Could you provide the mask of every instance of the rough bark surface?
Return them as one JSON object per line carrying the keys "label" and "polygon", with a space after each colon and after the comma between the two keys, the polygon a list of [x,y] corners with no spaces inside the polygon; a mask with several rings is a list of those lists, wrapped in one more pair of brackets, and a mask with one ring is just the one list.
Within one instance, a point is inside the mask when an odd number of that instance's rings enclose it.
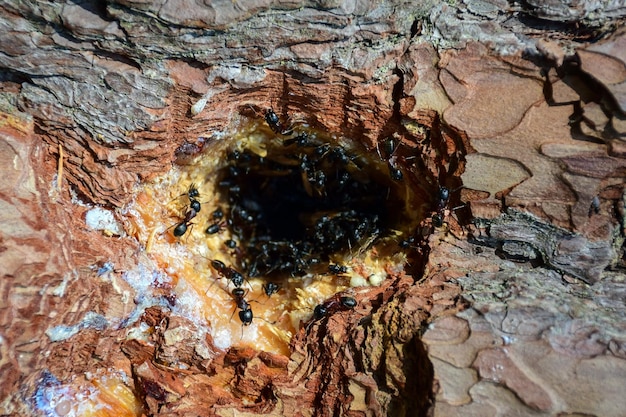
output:
{"label": "rough bark surface", "polygon": [[[626,162],[626,7],[607,2],[526,2],[523,6],[498,0],[466,2],[455,6],[438,2],[294,1],[222,2],[166,1],[5,1],[0,4],[0,154],[4,174],[0,181],[2,277],[0,283],[0,415],[67,415],[68,405],[53,396],[95,384],[100,375],[113,373],[140,401],[144,415],[454,415],[620,416],[626,406],[621,388],[626,377],[625,194]],[[394,132],[428,156],[418,167],[454,190],[451,207],[466,202],[465,209],[446,211],[446,227],[435,230],[427,223],[423,229],[423,277],[392,270],[382,286],[355,290],[359,308],[338,313],[301,330],[292,341],[290,358],[238,347],[221,352],[208,334],[167,305],[168,288],[158,282],[153,262],[120,225],[136,184],[168,171],[179,147],[226,128],[241,114],[266,106],[322,129],[360,139],[374,153],[377,142]],[[87,226],[85,216],[104,207],[112,216],[109,224]],[[150,288],[138,289],[132,279],[148,272],[156,275]],[[432,143],[411,142],[426,135]],[[437,192],[435,183],[419,192]],[[136,337],[148,327],[150,337]]]}

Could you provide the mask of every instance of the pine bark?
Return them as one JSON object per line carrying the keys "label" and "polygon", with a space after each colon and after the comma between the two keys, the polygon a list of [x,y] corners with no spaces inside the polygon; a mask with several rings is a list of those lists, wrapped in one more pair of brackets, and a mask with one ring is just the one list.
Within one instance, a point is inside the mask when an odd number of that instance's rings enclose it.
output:
{"label": "pine bark", "polygon": [[[497,1],[451,6],[434,2],[250,2],[245,6],[228,1],[211,3],[184,1],[151,2],[118,0],[57,3],[8,1],[1,3],[0,153],[4,174],[0,181],[2,210],[1,281],[0,414],[31,415],[45,385],[88,373],[113,368],[129,376],[128,384],[140,399],[146,415],[427,415],[432,412],[438,387],[422,336],[429,323],[461,311],[477,300],[463,293],[471,285],[458,280],[470,266],[477,247],[490,249],[498,258],[548,269],[584,286],[602,283],[608,271],[624,271],[626,143],[626,35],[621,23],[626,10],[618,7],[593,10],[590,2],[571,6],[562,3],[513,5]],[[426,180],[416,192],[431,200],[439,182],[454,190],[443,231],[424,226],[418,277],[395,271],[383,285],[359,293],[359,308],[300,332],[292,342],[290,358],[241,348],[220,352],[209,337],[199,338],[192,322],[154,306],[142,312],[141,321],[159,327],[148,341],[126,337],[140,322],[124,325],[138,309],[129,299],[137,291],[120,277],[141,262],[142,253],[132,238],[95,233],[84,226],[85,206],[72,203],[78,200],[112,209],[121,220],[120,209],[132,199],[134,186],[166,172],[181,154],[180,146],[225,128],[241,114],[268,107],[321,129],[359,139],[373,153],[379,142],[394,132],[418,150]],[[461,255],[449,262],[453,248],[441,244],[458,238]],[[57,339],[50,331],[64,325],[71,336]],[[180,341],[166,337],[178,328],[190,336]],[[615,337],[616,352],[626,352],[626,338]],[[162,365],[175,362],[185,364],[185,372]]]}

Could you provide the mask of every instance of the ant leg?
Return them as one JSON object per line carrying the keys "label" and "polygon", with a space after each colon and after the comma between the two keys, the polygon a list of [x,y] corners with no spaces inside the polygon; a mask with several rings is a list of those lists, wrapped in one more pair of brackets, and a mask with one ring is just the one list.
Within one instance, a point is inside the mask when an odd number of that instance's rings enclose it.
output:
{"label": "ant leg", "polygon": [[205,295],[209,295],[208,294],[210,290],[220,277],[216,277],[218,278],[215,278],[211,284],[207,289],[205,292]]}

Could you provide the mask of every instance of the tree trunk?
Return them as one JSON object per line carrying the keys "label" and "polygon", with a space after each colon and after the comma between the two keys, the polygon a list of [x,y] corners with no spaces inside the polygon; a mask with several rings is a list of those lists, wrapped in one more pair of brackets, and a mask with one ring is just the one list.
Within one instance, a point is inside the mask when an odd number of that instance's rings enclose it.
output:
{"label": "tree trunk", "polygon": [[[626,162],[626,8],[590,3],[513,4],[490,1],[453,5],[442,2],[264,2],[108,1],[4,2],[0,7],[1,31],[0,128],[4,176],[0,183],[2,207],[0,337],[0,415],[351,415],[463,416],[472,415],[579,415],[620,416],[626,406],[621,388],[626,377],[625,194]],[[149,246],[131,226],[131,207],[141,201],[141,187],[221,146],[215,136],[250,119],[262,122],[264,110],[272,108],[281,121],[353,140],[376,164],[403,172],[402,186],[422,204],[401,268],[386,267],[383,283],[354,289],[355,309],[339,307],[327,316],[305,322],[291,337],[288,354],[254,349],[242,342],[222,349],[213,334],[179,308],[183,294],[167,282],[168,269],[154,261]],[[390,137],[399,145],[385,154],[384,145]],[[338,296],[322,305],[338,307]]]}

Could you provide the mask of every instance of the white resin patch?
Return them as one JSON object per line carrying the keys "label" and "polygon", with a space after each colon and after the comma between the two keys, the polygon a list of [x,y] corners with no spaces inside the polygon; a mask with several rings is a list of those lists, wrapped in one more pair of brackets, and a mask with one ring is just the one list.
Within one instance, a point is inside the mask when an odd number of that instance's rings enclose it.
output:
{"label": "white resin patch", "polygon": [[114,217],[112,211],[104,209],[100,207],[95,207],[87,212],[85,219],[87,226],[94,230],[101,230],[109,233],[112,235],[122,235],[123,231],[121,227]]}

